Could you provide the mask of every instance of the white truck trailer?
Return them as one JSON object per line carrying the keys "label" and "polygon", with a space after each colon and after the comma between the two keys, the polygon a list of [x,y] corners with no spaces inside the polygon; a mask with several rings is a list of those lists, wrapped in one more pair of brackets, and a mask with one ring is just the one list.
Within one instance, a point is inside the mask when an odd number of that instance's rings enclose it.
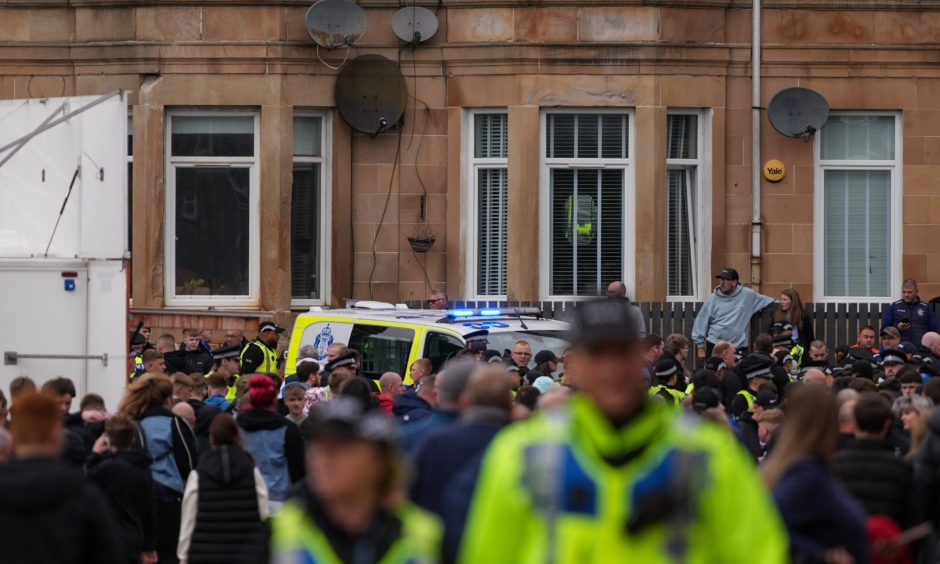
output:
{"label": "white truck trailer", "polygon": [[0,101],[0,355],[0,387],[7,392],[12,379],[25,374],[39,383],[61,375],[73,380],[78,398],[87,393],[102,394],[109,409],[115,409],[123,393],[128,370],[128,298],[126,268],[129,263],[127,170],[127,94],[115,91],[109,95]]}

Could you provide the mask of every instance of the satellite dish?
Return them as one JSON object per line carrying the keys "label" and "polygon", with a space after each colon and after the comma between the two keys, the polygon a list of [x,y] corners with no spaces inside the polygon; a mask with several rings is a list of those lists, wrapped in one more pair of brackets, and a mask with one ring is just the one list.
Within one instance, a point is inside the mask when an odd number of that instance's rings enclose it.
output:
{"label": "satellite dish", "polygon": [[823,96],[811,89],[795,87],[782,90],[773,97],[768,108],[768,117],[773,127],[780,133],[788,137],[808,139],[827,122],[829,114],[829,105]]}
{"label": "satellite dish", "polygon": [[368,22],[366,11],[359,5],[346,0],[320,0],[307,10],[305,21],[308,32],[313,40],[321,47],[331,49],[345,45],[351,45],[360,39],[366,31]]}
{"label": "satellite dish", "polygon": [[337,77],[335,88],[335,96],[336,104],[342,117],[353,129],[373,136],[395,125],[403,116],[407,100],[407,94],[405,80],[397,64],[379,55],[370,54],[357,57],[344,66]]}
{"label": "satellite dish", "polygon": [[404,42],[416,45],[433,37],[438,29],[438,19],[432,11],[424,7],[414,5],[399,9],[392,17],[392,31]]}

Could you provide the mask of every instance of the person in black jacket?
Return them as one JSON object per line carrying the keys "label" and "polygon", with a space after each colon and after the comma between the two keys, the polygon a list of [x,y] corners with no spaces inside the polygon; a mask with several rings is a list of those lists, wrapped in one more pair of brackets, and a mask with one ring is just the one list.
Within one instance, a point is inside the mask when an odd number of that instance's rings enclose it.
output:
{"label": "person in black jacket", "polygon": [[207,379],[197,374],[191,375],[193,381],[192,386],[192,393],[188,402],[193,409],[196,416],[196,422],[193,430],[197,440],[198,449],[200,453],[210,451],[209,430],[214,417],[223,412],[218,406],[208,405],[204,402],[207,390]]}
{"label": "person in black jacket", "polygon": [[100,490],[78,470],[60,462],[64,433],[59,407],[54,399],[34,392],[18,395],[12,425],[15,461],[0,465],[0,549],[0,560],[5,564],[119,564],[125,561],[117,548],[121,545],[109,507]]}
{"label": "person in black jacket", "polygon": [[96,442],[86,465],[86,474],[91,480],[95,481],[107,496],[119,529],[125,562],[154,561],[156,557],[156,512],[150,468],[152,459],[146,452],[131,448],[138,430],[135,422],[126,415],[116,414],[105,423],[105,432]]}
{"label": "person in black jacket", "polygon": [[175,563],[180,523],[180,512],[186,480],[197,461],[196,440],[188,424],[170,411],[173,389],[171,379],[165,375],[145,374],[129,384],[125,398],[121,402],[119,411],[135,418],[138,423],[137,444],[146,450],[154,460],[150,466],[153,477],[157,511],[157,550],[160,563]]}
{"label": "person in black jacket", "polygon": [[894,455],[893,448],[884,438],[892,422],[891,407],[887,399],[875,392],[865,392],[860,395],[854,411],[856,423],[855,441],[837,453],[834,460],[834,467],[837,475],[856,499],[862,503],[869,515],[886,515],[903,528],[917,523],[913,510],[912,469],[906,461]]}
{"label": "person in black jacket", "polygon": [[214,363],[212,354],[204,348],[201,338],[200,331],[193,329],[189,329],[184,332],[184,344],[181,350],[184,361],[193,369],[186,372],[188,374],[195,372],[204,375],[212,371]]}
{"label": "person in black jacket", "polygon": [[182,564],[225,564],[267,562],[266,549],[267,545],[266,530],[262,523],[269,517],[268,491],[264,480],[250,455],[242,447],[239,427],[230,414],[222,414],[213,420],[210,430],[211,451],[206,453],[188,479],[184,496],[181,527],[177,554]]}
{"label": "person in black jacket", "polygon": [[80,414],[73,416],[69,413],[76,391],[73,383],[70,379],[63,377],[59,377],[46,381],[41,388],[41,392],[55,399],[58,403],[64,424],[64,441],[63,460],[78,468],[82,467],[88,453],[82,432],[83,424]]}
{"label": "person in black jacket", "polygon": [[778,299],[779,305],[772,315],[772,322],[777,323],[783,323],[791,325],[793,340],[807,351],[815,338],[814,326],[811,313],[807,311],[805,306],[798,292],[792,288],[783,289]]}

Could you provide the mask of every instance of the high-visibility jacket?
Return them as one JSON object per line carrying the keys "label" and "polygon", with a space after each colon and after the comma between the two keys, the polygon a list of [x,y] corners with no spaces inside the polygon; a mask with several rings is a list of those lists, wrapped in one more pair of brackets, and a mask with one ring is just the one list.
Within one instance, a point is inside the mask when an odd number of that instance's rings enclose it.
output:
{"label": "high-visibility jacket", "polygon": [[264,362],[255,369],[252,373],[278,375],[278,356],[276,351],[269,348],[262,342],[256,340],[248,343],[242,350],[240,356],[240,361],[244,367],[244,357],[246,352],[252,347],[260,348],[264,356]]}
{"label": "high-visibility jacket", "polygon": [[681,404],[685,397],[683,393],[668,386],[660,384],[651,387],[647,393],[651,396],[658,395],[667,400],[667,404],[670,398],[676,408],[681,407]]}
{"label": "high-visibility jacket", "polygon": [[753,409],[756,399],[756,395],[749,389],[744,389],[739,391],[738,391],[736,395],[743,396],[747,403],[747,410],[750,411]]}
{"label": "high-visibility jacket", "polygon": [[714,564],[752,563],[781,564],[789,560],[787,537],[780,516],[754,465],[729,431],[653,402],[646,402],[640,413],[623,428],[616,429],[589,398],[574,396],[567,404],[501,431],[485,454],[468,518],[459,563],[587,564],[620,562]]}
{"label": "high-visibility jacket", "polygon": [[798,366],[802,367],[805,353],[805,348],[799,344],[795,344],[789,353],[796,361]]}
{"label": "high-visibility jacket", "polygon": [[135,370],[129,374],[129,380],[132,380],[139,375],[142,375],[144,372],[144,368],[143,359],[141,355],[137,355],[134,359],[135,363]]}
{"label": "high-visibility jacket", "polygon": [[[343,564],[331,547],[327,538],[308,515],[298,500],[290,498],[275,514],[272,521],[272,561],[281,564]],[[439,561],[443,529],[437,518],[414,506],[405,505],[396,512],[402,523],[401,537],[395,542],[377,564],[432,563]]]}

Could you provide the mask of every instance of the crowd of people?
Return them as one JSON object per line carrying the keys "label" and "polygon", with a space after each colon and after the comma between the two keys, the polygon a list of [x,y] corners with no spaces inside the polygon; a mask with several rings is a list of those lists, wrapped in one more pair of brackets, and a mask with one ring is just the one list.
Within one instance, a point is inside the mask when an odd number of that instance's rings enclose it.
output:
{"label": "crowd of people", "polygon": [[[10,539],[0,551],[0,561],[13,563],[210,562],[606,562],[612,560],[652,562],[935,562],[933,527],[940,518],[940,412],[932,413],[940,397],[940,340],[932,310],[922,308],[912,280],[879,329],[864,327],[855,343],[833,347],[816,339],[811,319],[795,290],[770,299],[739,285],[736,272],[726,268],[691,337],[646,335],[619,281],[610,286],[607,299],[581,303],[572,313],[567,351],[536,351],[524,340],[505,351],[490,351],[485,329],[466,335],[467,347],[434,373],[430,359],[419,359],[409,367],[410,379],[389,371],[376,381],[361,375],[361,352],[333,342],[322,365],[315,348],[301,347],[295,369],[284,379],[274,350],[281,327],[265,322],[252,342],[235,330],[215,349],[207,332],[187,331],[181,347],[167,334],[151,345],[148,328],[135,330],[137,364],[121,403],[111,412],[100,396],[85,394],[74,412],[75,386],[61,376],[37,385],[26,376],[9,382],[9,402],[0,390],[0,526]],[[747,343],[747,319],[768,305],[776,307],[770,331]]]}

